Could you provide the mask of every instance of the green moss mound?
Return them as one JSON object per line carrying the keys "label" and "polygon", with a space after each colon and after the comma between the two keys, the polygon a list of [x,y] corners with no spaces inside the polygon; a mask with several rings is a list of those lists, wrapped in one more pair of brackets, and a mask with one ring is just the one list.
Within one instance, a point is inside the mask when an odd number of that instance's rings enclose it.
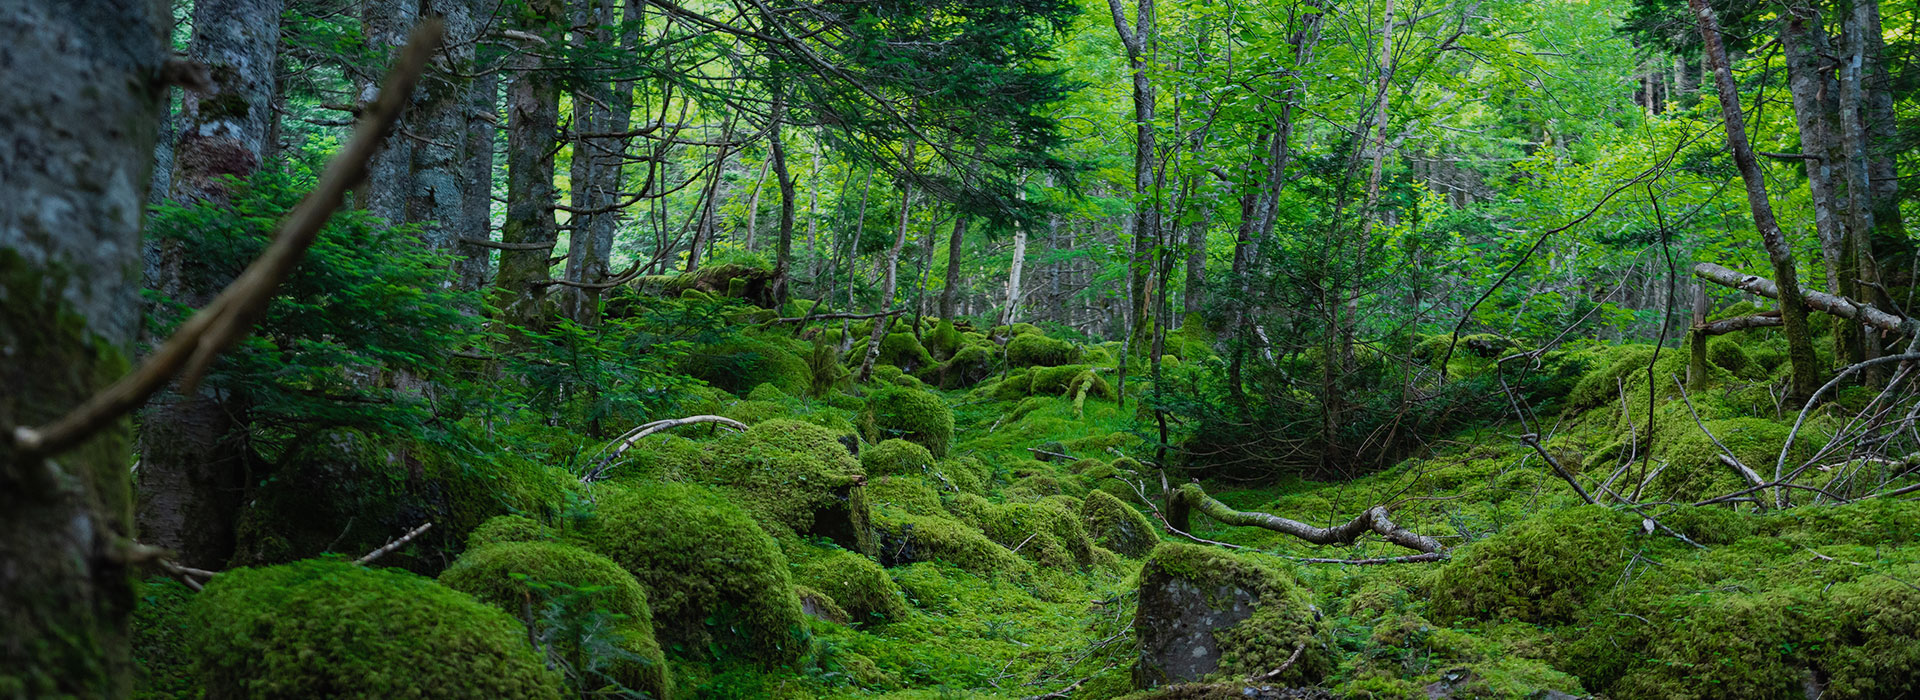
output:
{"label": "green moss mound", "polygon": [[583,525],[581,536],[588,547],[620,564],[648,590],[656,629],[664,647],[697,657],[716,649],[738,653],[770,666],[793,663],[807,654],[811,638],[792,586],[787,562],[772,537],[742,510],[713,490],[682,484],[652,484],[614,490],[601,501],[597,516]]}
{"label": "green moss mound", "polygon": [[868,501],[873,508],[892,508],[916,515],[930,516],[935,515],[944,516],[948,515],[936,490],[921,477],[911,476],[882,476],[869,482],[867,489]]}
{"label": "green moss mound", "polygon": [[884,440],[863,450],[860,456],[861,465],[868,475],[873,476],[924,474],[935,462],[931,453],[919,444],[896,438]]}
{"label": "green moss mound", "polygon": [[809,557],[795,568],[794,577],[798,584],[820,591],[831,597],[848,615],[850,621],[856,624],[900,619],[907,614],[907,607],[900,589],[881,566],[869,558],[849,551],[835,549]]}
{"label": "green moss mound", "polygon": [[373,570],[337,559],[320,559],[263,568],[229,570],[214,578],[190,606],[190,645],[200,656],[200,670],[209,697],[286,698],[559,698],[561,683],[527,645],[525,628],[508,614],[424,578],[392,570]]}
{"label": "green moss mound", "polygon": [[[1696,425],[1689,415],[1684,422],[1672,421],[1664,454],[1669,463],[1653,482],[1654,491],[1670,500],[1689,502],[1736,491],[1749,484],[1719,458],[1725,453],[1712,440],[1717,439],[1741,462],[1760,474],[1770,475],[1791,428],[1790,424],[1759,418],[1746,417],[1712,420]],[[1796,467],[1813,453],[1817,437],[1804,429],[1788,457],[1788,470]],[[1701,431],[1701,425],[1713,435]]]}
{"label": "green moss mound", "polygon": [[[651,611],[645,594],[633,576],[606,557],[569,545],[553,542],[521,541],[496,543],[470,550],[438,577],[442,584],[512,614],[520,614],[528,604],[535,610],[544,609],[552,594],[536,586],[559,583],[586,593],[583,612],[603,611],[609,615],[615,644],[623,652],[600,667],[596,664],[574,664],[576,673],[591,674],[580,682],[584,689],[599,687],[607,680],[662,700],[672,697],[672,686],[664,657],[655,636]],[[561,657],[581,658],[588,651],[573,644]]]}
{"label": "green moss mound", "polygon": [[1617,400],[1621,384],[1626,382],[1629,375],[1637,371],[1644,372],[1654,354],[1654,348],[1646,345],[1628,345],[1610,348],[1595,369],[1583,375],[1567,399],[1569,407],[1576,410],[1595,407]]}
{"label": "green moss mound", "polygon": [[867,508],[860,484],[864,477],[860,461],[855,459],[840,440],[842,434],[816,424],[786,419],[773,419],[755,425],[745,432],[731,434],[702,445],[706,452],[706,469],[694,477],[726,488],[744,508],[774,534],[783,538],[804,535],[825,537],[846,548],[871,552]]}
{"label": "green moss mound", "polygon": [[[930,352],[911,332],[894,332],[884,336],[881,342],[880,352],[876,360],[877,364],[895,366],[906,372],[912,372],[919,369],[935,366],[936,362]],[[852,367],[863,363],[868,349],[868,343],[863,341],[855,344],[847,356],[846,363]]]}
{"label": "green moss mound", "polygon": [[1636,518],[1598,506],[1583,506],[1556,510],[1530,518],[1493,537],[1461,548],[1442,570],[1434,586],[1433,609],[1440,620],[1474,618],[1494,620],[1513,619],[1530,622],[1569,621],[1610,582],[1615,580],[1628,557],[1621,552],[1634,532]]}
{"label": "green moss mound", "polygon": [[1127,557],[1139,557],[1149,553],[1158,541],[1157,530],[1150,518],[1113,495],[1103,491],[1092,491],[1086,497],[1081,512],[1087,532],[1098,544]]}
{"label": "green moss mound", "polygon": [[942,318],[924,338],[924,345],[935,359],[944,361],[954,356],[964,343],[963,338],[951,321]]}
{"label": "green moss mound", "polygon": [[874,521],[881,564],[895,566],[919,562],[942,562],[980,576],[1017,576],[1031,571],[1031,564],[974,528],[947,515],[918,515],[899,510],[881,509],[875,513]]}
{"label": "green moss mound", "polygon": [[1091,566],[1094,562],[1093,545],[1075,510],[1057,501],[996,504],[969,493],[955,498],[950,508],[962,521],[977,529],[993,541],[1042,567],[1060,569]]}
{"label": "green moss mound", "polygon": [[137,700],[196,700],[202,696],[196,670],[199,651],[188,644],[190,632],[187,612],[194,598],[193,592],[180,582],[171,579],[155,577],[140,582],[136,589],[137,596],[131,622],[132,655],[135,666],[133,697]]}
{"label": "green moss mound", "polygon": [[[1255,554],[1241,554],[1214,547],[1182,543],[1161,543],[1153,550],[1138,576],[1142,586],[1165,585],[1169,580],[1185,582],[1204,591],[1244,591],[1254,599],[1254,610],[1243,620],[1212,633],[1220,654],[1217,676],[1225,678],[1242,678],[1279,668],[1304,644],[1302,655],[1286,673],[1272,682],[1281,685],[1312,684],[1332,671],[1335,661],[1320,638],[1326,633],[1316,615],[1310,593],[1296,582],[1284,560]],[[1164,682],[1164,677],[1144,658],[1135,666],[1136,685]],[[1156,611],[1142,610],[1136,620],[1136,628]]]}
{"label": "green moss mound", "polygon": [[527,517],[516,515],[502,515],[489,519],[473,530],[468,537],[468,549],[474,549],[493,544],[516,542],[532,542],[552,539],[553,533],[549,528]]}
{"label": "green moss mound", "polygon": [[924,447],[938,460],[946,457],[953,438],[954,424],[952,412],[940,397],[929,392],[898,386],[886,386],[875,390],[869,397],[861,418],[861,426],[866,438],[871,442],[879,442],[886,439],[898,438],[917,443]]}
{"label": "green moss mound", "polygon": [[766,338],[748,335],[743,335],[701,347],[689,356],[684,369],[688,374],[735,395],[743,395],[764,383],[771,384],[788,395],[798,396],[810,395],[814,387],[815,379],[811,365],[795,342],[785,338]]}
{"label": "green moss mound", "polygon": [[1008,365],[1014,367],[1054,366],[1071,364],[1079,357],[1078,347],[1069,342],[1050,338],[1035,332],[1015,335],[1004,347]]}

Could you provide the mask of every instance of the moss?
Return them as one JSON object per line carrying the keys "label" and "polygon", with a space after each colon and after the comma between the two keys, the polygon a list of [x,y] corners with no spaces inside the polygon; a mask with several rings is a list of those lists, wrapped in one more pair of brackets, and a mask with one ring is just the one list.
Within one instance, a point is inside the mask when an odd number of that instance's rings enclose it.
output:
{"label": "moss", "polygon": [[1442,619],[1480,618],[1493,620],[1512,619],[1533,622],[1567,621],[1608,583],[1616,579],[1627,558],[1621,551],[1632,536],[1635,518],[1595,505],[1556,510],[1530,518],[1489,539],[1460,548],[1441,573],[1434,589],[1433,610]]}
{"label": "moss", "polygon": [[1920,578],[1920,567],[1910,566],[1905,569],[1838,585],[1832,592],[1830,610],[1840,621],[1830,638],[1826,653],[1819,657],[1820,666],[1825,670],[1828,682],[1826,698],[1911,697],[1920,692],[1920,591],[1915,590],[1911,582]]}
{"label": "moss", "polygon": [[958,458],[941,460],[936,463],[935,474],[946,479],[955,488],[961,491],[978,494],[985,493],[992,478],[991,469],[979,459],[971,456],[964,456]]}
{"label": "moss", "polygon": [[553,534],[551,530],[538,522],[526,517],[517,515],[502,515],[489,519],[469,533],[467,543],[469,550],[492,544],[515,542],[534,542],[553,539]]}
{"label": "moss", "polygon": [[[1654,353],[1654,348],[1646,345],[1626,345],[1610,348],[1604,361],[1594,370],[1583,375],[1567,399],[1570,409],[1585,409],[1603,405],[1618,399],[1620,387],[1629,375],[1637,371],[1644,372]],[[1661,353],[1668,354],[1684,356],[1684,353]]]}
{"label": "moss", "polygon": [[790,339],[742,335],[727,340],[702,346],[688,357],[685,367],[686,373],[716,387],[737,395],[744,394],[764,383],[771,383],[788,395],[810,395],[814,385],[813,368]]}
{"label": "moss", "polygon": [[[1253,597],[1255,608],[1249,617],[1213,633],[1220,653],[1219,676],[1242,678],[1280,668],[1297,648],[1305,647],[1301,657],[1275,682],[1279,684],[1310,684],[1332,671],[1334,660],[1320,637],[1325,634],[1315,612],[1308,592],[1288,573],[1289,565],[1282,560],[1257,554],[1241,554],[1214,547],[1171,542],[1158,544],[1143,566],[1139,579],[1144,587],[1162,579],[1184,580],[1206,591],[1243,591]],[[1136,667],[1136,680],[1156,678],[1154,668]]]}
{"label": "moss", "polygon": [[920,476],[882,476],[869,482],[866,488],[868,502],[875,508],[892,508],[916,515],[929,516],[949,516],[936,490]]}
{"label": "moss", "polygon": [[1079,356],[1079,349],[1074,345],[1066,341],[1053,339],[1037,333],[1024,333],[1015,336],[1006,343],[1005,350],[1008,365],[1012,367],[1054,366],[1070,364]]}
{"label": "moss", "polygon": [[902,438],[922,445],[937,459],[946,458],[953,435],[954,426],[952,413],[939,396],[923,391],[901,387],[883,387],[873,391],[860,418],[863,432],[869,441],[876,442],[890,438]]}
{"label": "moss", "polygon": [[1124,556],[1139,557],[1148,553],[1158,541],[1157,530],[1150,519],[1136,509],[1112,495],[1100,490],[1089,493],[1080,512],[1085,524],[1086,530],[1095,542]]}
{"label": "moss", "polygon": [[375,570],[328,558],[265,568],[229,570],[216,577],[194,600],[190,611],[191,646],[199,652],[201,673],[210,697],[289,698],[334,697],[559,698],[560,678],[547,670],[525,641],[525,629],[509,615],[421,577],[391,570]]}
{"label": "moss", "polygon": [[915,562],[943,562],[981,576],[1009,576],[1023,574],[1032,568],[1023,559],[973,528],[950,517],[917,515],[884,507],[875,512],[874,522],[882,563],[892,566]]}
{"label": "moss", "polygon": [[1005,495],[1011,500],[1030,500],[1035,501],[1054,496],[1079,496],[1085,494],[1085,489],[1077,481],[1061,479],[1050,474],[1038,474],[1021,478],[1007,488]]}
{"label": "moss", "polygon": [[935,461],[931,453],[919,444],[896,438],[884,440],[863,450],[860,456],[861,466],[869,476],[925,474]]}
{"label": "moss", "polygon": [[583,526],[581,536],[590,549],[605,555],[632,573],[648,592],[656,626],[662,644],[685,655],[699,656],[716,649],[737,652],[771,667],[796,662],[810,651],[810,634],[792,588],[787,562],[772,538],[743,511],[712,490],[680,484],[655,484],[615,490],[601,500],[597,516]]}
{"label": "moss", "polygon": [[[1678,420],[1670,421],[1660,434],[1668,437],[1664,455],[1669,463],[1653,482],[1655,492],[1675,501],[1693,501],[1738,490],[1748,485],[1733,469],[1720,461],[1723,451],[1712,442],[1715,437],[1744,464],[1763,475],[1771,474],[1791,425],[1760,418],[1735,418],[1705,421],[1703,425],[1713,435],[1712,439],[1688,416],[1683,424]],[[1793,468],[1813,454],[1817,437],[1803,430],[1788,458],[1788,469]]]}
{"label": "moss", "polygon": [[940,364],[924,373],[923,378],[945,390],[965,388],[977,384],[992,375],[998,364],[1001,355],[992,344],[970,344],[961,347],[950,357]]}
{"label": "moss", "polygon": [[187,615],[194,593],[178,581],[154,576],[139,583],[131,622],[132,654],[135,667],[133,697],[137,700],[194,700],[202,696],[195,670],[198,651],[188,645],[189,630]]}
{"label": "moss", "polygon": [[946,360],[954,356],[959,351],[963,344],[963,339],[951,321],[943,319],[926,335],[924,344],[934,358],[940,360]]}
{"label": "moss", "polygon": [[1076,511],[1056,501],[996,504],[968,493],[955,498],[950,508],[961,520],[979,530],[989,538],[1041,567],[1064,570],[1092,565],[1092,543]]}
{"label": "moss", "polygon": [[852,615],[846,610],[829,594],[806,585],[795,585],[794,594],[800,602],[803,612],[811,617],[841,625],[851,624]]}
{"label": "moss", "polygon": [[766,402],[779,402],[788,400],[792,397],[772,382],[758,384],[746,397],[748,400]]}
{"label": "moss", "polygon": [[[440,583],[511,614],[520,615],[528,604],[539,610],[544,594],[535,586],[559,583],[586,593],[584,612],[598,609],[610,615],[617,646],[624,652],[599,671],[622,686],[664,700],[671,697],[673,688],[666,663],[655,635],[652,614],[645,593],[633,576],[608,558],[571,545],[537,541],[509,541],[482,546],[467,552],[439,576]],[[600,682],[582,681],[583,689],[598,687]]]}
{"label": "moss", "polygon": [[877,563],[866,557],[844,550],[832,550],[809,557],[795,568],[794,579],[798,584],[816,589],[830,596],[849,616],[848,620],[856,624],[899,619],[907,614],[907,606],[899,587]]}
{"label": "moss", "polygon": [[1731,544],[1755,533],[1755,524],[1752,517],[1725,507],[1706,507],[1680,506],[1658,516],[1661,523],[1699,543],[1709,545]]}
{"label": "moss", "polygon": [[861,465],[840,441],[841,435],[825,427],[801,421],[778,419],[758,423],[745,432],[730,434],[702,445],[706,451],[705,469],[691,477],[726,488],[742,506],[774,534],[783,537],[810,535],[826,537],[845,547],[859,551],[871,551],[864,496],[858,484],[864,478]]}
{"label": "moss", "polygon": [[1737,341],[1724,337],[1716,337],[1707,344],[1709,361],[1735,375],[1746,376],[1746,372],[1753,364],[1748,355]]}
{"label": "moss", "polygon": [[[888,333],[882,340],[880,353],[876,361],[880,364],[891,365],[908,372],[921,368],[934,366],[936,364],[930,353],[913,334],[905,332]],[[848,364],[863,362],[867,347],[867,343],[858,343],[853,347]]]}

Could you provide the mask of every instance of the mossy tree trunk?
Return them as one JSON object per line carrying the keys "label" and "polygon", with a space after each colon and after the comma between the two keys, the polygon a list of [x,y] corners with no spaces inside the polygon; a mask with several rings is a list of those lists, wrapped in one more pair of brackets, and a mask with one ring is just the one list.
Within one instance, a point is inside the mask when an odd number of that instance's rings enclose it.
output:
{"label": "mossy tree trunk", "polygon": [[1779,286],[1783,328],[1789,344],[1789,358],[1792,373],[1790,394],[1795,397],[1809,397],[1819,387],[1817,359],[1812,347],[1806,307],[1799,287],[1793,254],[1773,213],[1764,178],[1746,135],[1739,94],[1721,38],[1717,16],[1704,0],[1689,0],[1704,46],[1706,59],[1718,90],[1728,143],[1746,187],[1750,209]]}
{"label": "mossy tree trunk", "polygon": [[126,372],[140,320],[140,227],[165,92],[159,80],[172,19],[165,3],[134,0],[69,4],[27,0],[0,0],[0,26],[10,38],[0,50],[0,114],[0,246],[0,345],[8,356],[0,371],[0,503],[0,652],[0,693],[16,697],[124,698],[131,690],[128,622],[134,599],[127,553],[134,532],[129,481],[130,429],[124,420],[63,455],[24,456],[12,445],[12,428],[46,424]]}
{"label": "mossy tree trunk", "polygon": [[[501,242],[513,248],[502,249],[494,292],[501,319],[526,328],[542,325],[549,257],[557,243],[554,203],[555,142],[559,124],[559,87],[555,74],[540,56],[544,48],[530,45],[527,52],[512,59],[515,72],[508,90],[509,129],[507,143],[508,192]],[[532,0],[519,29],[545,38],[548,46],[559,46],[564,40],[564,7],[559,0]]]}
{"label": "mossy tree trunk", "polygon": [[[245,443],[246,398],[202,389],[190,397],[170,392],[159,395],[144,416],[140,435],[142,462],[137,478],[142,495],[137,512],[141,540],[173,551],[181,563],[204,568],[220,568],[233,551],[236,514],[242,502],[251,455]],[[195,31],[190,43],[189,58],[207,66],[211,90],[186,90],[172,179],[174,200],[225,203],[230,197],[226,178],[255,175],[267,151],[275,89],[275,55],[283,3],[279,0],[206,0],[195,5]],[[195,267],[201,261],[187,260],[175,246],[155,244],[151,253],[157,264],[148,285],[193,308],[207,304],[226,281]]]}
{"label": "mossy tree trunk", "polygon": [[789,167],[782,128],[785,115],[786,92],[783,86],[774,87],[775,98],[769,132],[772,166],[781,194],[781,204],[774,273],[771,281],[770,298],[778,305],[783,305],[788,301],[793,237],[797,208],[795,183]]}
{"label": "mossy tree trunk", "polygon": [[398,137],[391,141],[412,140],[405,220],[422,225],[422,239],[428,248],[447,253],[461,252],[460,238],[486,239],[486,218],[472,218],[465,201],[469,194],[464,167],[470,145],[467,136],[469,103],[475,56],[474,46],[482,21],[474,0],[425,0],[423,14],[441,18],[448,30],[441,54],[447,63],[436,62],[417,90],[414,107],[406,116],[406,130],[421,137],[417,140]]}
{"label": "mossy tree trunk", "polygon": [[[1781,22],[1780,41],[1787,60],[1788,81],[1814,213],[1814,220],[1830,291],[1852,298],[1858,298],[1854,275],[1846,269],[1845,255],[1848,225],[1842,216],[1848,208],[1834,178],[1846,168],[1844,153],[1836,144],[1840,131],[1838,107],[1839,87],[1828,71],[1825,56],[1832,52],[1821,10],[1814,3],[1802,1],[1790,7]],[[1861,351],[1861,332],[1853,324],[1838,324],[1834,338],[1838,357],[1857,358]]]}
{"label": "mossy tree trunk", "polygon": [[[408,200],[412,189],[412,165],[415,140],[396,133],[396,137],[386,139],[368,163],[368,176],[360,189],[357,204],[376,216],[397,223],[407,221]],[[421,0],[364,0],[361,4],[362,32],[369,47],[381,54],[381,67],[392,60],[406,43],[408,33],[420,18]],[[357,105],[365,107],[377,98],[383,73],[378,66],[359,77]]]}
{"label": "mossy tree trunk", "polygon": [[456,284],[461,290],[478,291],[485,287],[491,272],[490,249],[472,242],[491,240],[491,217],[495,151],[494,144],[498,119],[499,73],[486,68],[479,60],[491,47],[482,46],[476,50],[476,69],[479,73],[467,91],[464,107],[464,156],[458,166],[462,177],[459,238],[455,245],[457,256],[454,262]]}

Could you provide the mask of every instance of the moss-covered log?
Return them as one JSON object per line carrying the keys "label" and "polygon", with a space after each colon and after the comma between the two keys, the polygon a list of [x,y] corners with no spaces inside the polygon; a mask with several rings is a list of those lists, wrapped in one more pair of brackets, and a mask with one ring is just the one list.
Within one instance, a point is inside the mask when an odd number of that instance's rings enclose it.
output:
{"label": "moss-covered log", "polygon": [[1197,484],[1186,484],[1169,496],[1167,518],[1169,526],[1184,532],[1191,531],[1191,513],[1196,510],[1221,523],[1233,526],[1258,527],[1289,535],[1314,544],[1351,544],[1367,532],[1375,532],[1393,544],[1424,553],[1440,553],[1446,549],[1434,538],[1409,531],[1392,522],[1385,506],[1374,506],[1345,524],[1329,528],[1323,528],[1266,513],[1238,511],[1211,497]]}

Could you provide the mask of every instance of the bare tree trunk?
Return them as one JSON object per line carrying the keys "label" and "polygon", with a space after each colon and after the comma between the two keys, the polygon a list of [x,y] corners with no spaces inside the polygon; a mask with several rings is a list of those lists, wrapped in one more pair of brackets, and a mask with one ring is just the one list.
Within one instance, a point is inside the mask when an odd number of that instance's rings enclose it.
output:
{"label": "bare tree trunk", "polygon": [[[559,124],[559,89],[555,77],[538,55],[530,53],[513,58],[515,73],[508,89],[508,138],[507,142],[508,202],[502,232],[502,243],[534,247],[502,250],[495,285],[496,305],[504,322],[525,327],[539,327],[544,320],[543,306],[547,287],[542,283],[549,275],[548,261],[558,237],[554,214],[555,135]],[[535,33],[563,20],[565,13],[560,0],[531,0],[523,30]],[[551,37],[550,45],[559,43],[560,37]]]}
{"label": "bare tree trunk", "polygon": [[1715,80],[1729,145],[1747,190],[1749,205],[1780,289],[1780,302],[1792,371],[1791,394],[1796,397],[1809,397],[1819,387],[1817,361],[1812,348],[1805,307],[1800,290],[1792,252],[1775,218],[1767,192],[1765,180],[1746,136],[1739,95],[1726,54],[1716,16],[1705,0],[1688,0],[1703,39],[1706,59]]}
{"label": "bare tree trunk", "polygon": [[[168,55],[169,14],[165,3],[139,2],[62,4],[31,0],[0,0],[0,31],[10,38],[0,48],[0,137],[0,281],[7,301],[0,308],[0,346],[8,350],[0,376],[0,426],[36,426],[52,421],[116,379],[130,363],[140,321],[140,223],[166,87],[154,81]],[[17,696],[121,698],[133,690],[128,621],[136,602],[128,554],[134,533],[129,476],[131,433],[128,421],[120,421],[58,458],[20,454],[11,439],[0,440],[0,587],[0,676]],[[222,143],[197,119],[194,159],[227,152],[242,160],[255,151]]]}
{"label": "bare tree trunk", "polygon": [[772,282],[771,296],[776,305],[784,305],[789,297],[789,278],[792,265],[791,257],[797,205],[795,183],[789,169],[782,128],[785,115],[786,92],[784,86],[777,88],[770,129],[772,167],[781,193],[781,204],[778,239],[775,257],[775,267]]}
{"label": "bare tree trunk", "polygon": [[717,150],[709,180],[702,194],[702,204],[694,235],[689,247],[688,258],[684,269],[688,274],[697,270],[705,249],[709,247],[717,229],[717,218],[722,180],[730,152],[729,146],[733,137],[731,119],[722,126],[721,144]]}
{"label": "bare tree trunk", "polygon": [[[1879,266],[1880,279],[1887,288],[1912,286],[1910,266],[1916,252],[1914,242],[1906,235],[1900,205],[1901,190],[1896,158],[1904,150],[1898,134],[1891,79],[1887,68],[1879,0],[1855,0],[1855,29],[1864,40],[1863,71],[1867,101],[1863,109],[1868,143],[1869,184],[1872,194],[1872,209],[1875,225],[1872,253]],[[1891,300],[1875,289],[1877,295],[1874,300],[1891,308]]]}
{"label": "bare tree trunk", "polygon": [[427,0],[425,11],[442,19],[448,32],[442,53],[448,63],[438,65],[422,80],[415,108],[408,116],[408,129],[422,137],[412,148],[410,190],[406,205],[406,221],[423,225],[423,241],[430,249],[451,253],[461,248],[457,240],[463,237],[486,238],[486,229],[472,230],[465,200],[468,194],[463,167],[467,157],[468,103],[473,81],[462,76],[473,72],[475,51],[473,43],[479,35],[481,18],[475,15],[474,0]]}
{"label": "bare tree trunk", "polygon": [[[900,184],[900,198],[898,222],[895,241],[889,250],[884,265],[883,284],[877,311],[890,311],[893,307],[897,283],[899,257],[906,241],[911,210],[912,188],[904,179]],[[858,382],[865,383],[869,381],[883,341],[890,328],[894,316],[890,315],[874,320],[865,356],[857,376]],[[915,144],[909,141],[905,161],[911,167],[915,160]]]}
{"label": "bare tree trunk", "polygon": [[[617,140],[587,135],[625,131],[626,114],[617,126],[614,110],[616,91],[610,83],[588,76],[577,86],[573,106],[573,139],[570,173],[570,205],[577,210],[570,218],[571,231],[563,279],[578,283],[600,283],[609,275],[611,238],[618,214],[603,210],[617,203],[620,169]],[[575,0],[574,26],[592,28],[579,31],[585,41],[606,45],[613,41],[613,0]],[[559,290],[562,311],[577,323],[588,324],[595,322],[599,290],[568,286]],[[604,234],[606,245],[600,245]]]}
{"label": "bare tree trunk", "polygon": [[[145,542],[175,551],[180,562],[197,567],[218,567],[233,551],[235,516],[242,502],[250,453],[244,442],[245,398],[218,395],[204,388],[191,397],[164,392],[145,413],[140,437],[143,468],[137,474],[142,497],[136,516]],[[192,59],[209,65],[213,91],[187,91],[173,178],[175,201],[228,202],[224,176],[251,177],[262,164],[274,91],[273,69],[282,5],[278,0],[208,0],[195,4],[195,31],[189,52]],[[218,289],[192,281],[208,277],[190,270],[201,261],[187,260],[175,246],[159,245],[156,275],[149,285],[194,308],[209,302]]]}
{"label": "bare tree trunk", "polygon": [[[360,206],[374,215],[395,223],[405,222],[411,188],[410,176],[414,141],[397,128],[391,138],[386,139],[368,164],[368,177],[361,187]],[[408,32],[419,20],[419,0],[366,0],[362,6],[362,31],[369,45],[380,52],[383,59],[380,66],[372,69],[359,81],[358,105],[370,105],[377,96],[383,67],[405,44]]]}
{"label": "bare tree trunk", "polygon": [[[1005,302],[999,322],[995,325],[1009,325],[1015,321],[1017,310],[1023,294],[1022,283],[1028,244],[1028,236],[1024,225],[1015,222],[1012,256],[1006,286]],[[1025,200],[1024,189],[1020,194],[1020,199]]]}
{"label": "bare tree trunk", "polygon": [[[1141,336],[1151,318],[1147,312],[1148,295],[1147,284],[1152,264],[1151,253],[1159,244],[1159,188],[1155,130],[1156,95],[1148,63],[1156,44],[1157,20],[1154,0],[1136,0],[1135,15],[1131,27],[1120,0],[1107,0],[1112,20],[1128,58],[1134,110],[1135,134],[1133,253],[1130,263],[1129,298],[1133,313],[1130,335]],[[1122,358],[1118,379],[1124,387],[1127,362]]]}
{"label": "bare tree trunk", "polygon": [[[1844,179],[1849,196],[1847,200],[1851,233],[1850,265],[1843,272],[1843,277],[1853,277],[1853,293],[1844,295],[1857,300],[1871,301],[1879,278],[1873,255],[1874,217],[1875,213],[1866,119],[1866,79],[1868,55],[1868,32],[1879,35],[1877,5],[1865,2],[1854,2],[1850,16],[1844,18],[1845,53],[1840,73],[1840,116],[1845,168]],[[1856,364],[1882,355],[1878,334],[1865,332],[1857,323],[1845,326],[1849,335],[1860,339],[1858,347],[1849,347],[1848,364]],[[1879,384],[1885,380],[1885,367],[1870,367],[1864,380],[1870,384]]]}
{"label": "bare tree trunk", "polygon": [[[1818,235],[1829,288],[1846,297],[1859,298],[1854,274],[1846,269],[1850,221],[1846,214],[1851,210],[1837,185],[1845,183],[1844,173],[1849,169],[1847,155],[1838,142],[1841,136],[1838,100],[1840,93],[1838,82],[1827,77],[1825,56],[1832,53],[1819,7],[1803,2],[1789,8],[1781,26],[1781,41],[1787,60],[1788,83],[1794,107],[1814,213],[1815,228]],[[1862,352],[1862,331],[1855,325],[1839,324],[1834,335],[1836,355],[1857,362]]]}
{"label": "bare tree trunk", "polygon": [[965,212],[958,212],[956,216],[953,228],[948,241],[948,256],[943,288],[939,301],[939,315],[942,319],[951,320],[957,315],[956,301],[961,279],[962,254],[964,235],[968,227],[969,217]]}
{"label": "bare tree trunk", "polygon": [[760,208],[766,175],[771,164],[771,160],[763,162],[758,173],[749,197],[747,220],[746,235],[744,246],[749,252],[756,248],[758,212]]}

